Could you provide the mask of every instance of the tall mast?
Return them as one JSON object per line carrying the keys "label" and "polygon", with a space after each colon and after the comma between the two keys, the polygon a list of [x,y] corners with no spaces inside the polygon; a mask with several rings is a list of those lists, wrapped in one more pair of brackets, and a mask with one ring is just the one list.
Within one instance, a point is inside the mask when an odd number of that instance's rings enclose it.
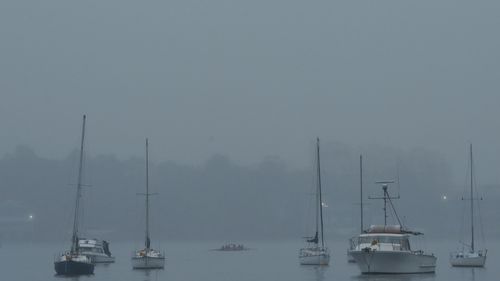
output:
{"label": "tall mast", "polygon": [[471,208],[470,212],[471,216],[471,249],[473,253],[474,251],[474,223],[473,204],[474,199],[473,196],[473,159],[472,144],[470,144],[470,202]]}
{"label": "tall mast", "polygon": [[150,197],[149,190],[149,165],[148,144],[148,140],[146,137],[146,192],[145,196],[146,200],[146,219],[145,246],[146,250],[149,250],[150,246],[149,227],[149,195]]}
{"label": "tall mast", "polygon": [[[322,200],[321,179],[321,174],[320,157],[319,138],[317,138],[317,167],[318,187],[318,200],[319,198],[318,204],[320,220],[321,226],[320,224],[321,230],[321,243],[323,249],[324,247],[323,226],[323,215]],[[318,223],[316,227],[318,228]]]}
{"label": "tall mast", "polygon": [[78,241],[79,211],[80,199],[81,195],[82,183],[81,184],[82,178],[83,159],[84,147],[85,129],[86,115],[83,115],[83,119],[81,139],[80,149],[78,174],[77,185],[77,190],[75,207],[74,218],[73,230],[72,239],[71,253],[76,253],[78,250]]}
{"label": "tall mast", "polygon": [[363,215],[363,172],[362,155],[360,155],[360,233],[363,233],[364,228]]}

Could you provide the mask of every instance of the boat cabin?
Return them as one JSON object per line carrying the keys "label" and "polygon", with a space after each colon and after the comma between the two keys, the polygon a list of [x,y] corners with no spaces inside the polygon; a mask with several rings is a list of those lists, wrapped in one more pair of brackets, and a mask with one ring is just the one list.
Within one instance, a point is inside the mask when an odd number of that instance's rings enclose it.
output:
{"label": "boat cabin", "polygon": [[361,234],[354,242],[354,246],[356,250],[362,250],[368,248],[372,250],[387,251],[411,251],[408,235],[404,234]]}
{"label": "boat cabin", "polygon": [[351,239],[351,249],[356,250],[363,250],[365,249],[383,251],[411,251],[409,239],[409,234],[420,234],[414,232],[404,231],[399,225],[381,226],[376,225],[369,228],[365,233],[361,234],[357,237]]}
{"label": "boat cabin", "polygon": [[81,252],[85,252],[103,254],[110,256],[111,254],[109,250],[108,242],[107,241],[103,241],[96,239],[80,239],[78,245]]}

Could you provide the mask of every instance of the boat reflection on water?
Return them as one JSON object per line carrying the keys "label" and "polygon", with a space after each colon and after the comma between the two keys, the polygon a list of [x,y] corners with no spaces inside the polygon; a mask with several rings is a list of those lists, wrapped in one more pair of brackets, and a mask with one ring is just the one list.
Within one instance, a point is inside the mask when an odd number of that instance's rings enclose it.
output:
{"label": "boat reflection on water", "polygon": [[161,280],[160,275],[158,270],[152,269],[144,269],[136,272],[139,272],[141,275],[140,279],[137,280],[146,281],[156,281]]}
{"label": "boat reflection on water", "polygon": [[351,280],[370,281],[435,281],[436,279],[436,274],[434,273],[422,273],[420,274],[391,274],[369,275],[364,275],[366,274],[356,276],[351,278]]}
{"label": "boat reflection on water", "polygon": [[305,280],[318,281],[325,281],[327,280],[325,272],[328,270],[328,267],[317,265],[315,266],[303,266],[302,268],[307,271],[307,276],[310,277]]}

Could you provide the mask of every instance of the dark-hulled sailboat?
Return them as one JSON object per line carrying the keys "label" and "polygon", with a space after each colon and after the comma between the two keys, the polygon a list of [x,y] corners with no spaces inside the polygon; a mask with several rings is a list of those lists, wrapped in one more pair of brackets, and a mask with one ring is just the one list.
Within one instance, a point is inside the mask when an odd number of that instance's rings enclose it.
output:
{"label": "dark-hulled sailboat", "polygon": [[89,275],[94,273],[94,265],[90,258],[80,253],[78,241],[79,241],[78,234],[80,201],[82,186],[82,176],[83,154],[84,149],[85,127],[86,116],[84,114],[83,120],[81,140],[77,187],[75,210],[73,224],[73,228],[71,244],[71,249],[60,256],[54,263],[55,270],[58,275]]}

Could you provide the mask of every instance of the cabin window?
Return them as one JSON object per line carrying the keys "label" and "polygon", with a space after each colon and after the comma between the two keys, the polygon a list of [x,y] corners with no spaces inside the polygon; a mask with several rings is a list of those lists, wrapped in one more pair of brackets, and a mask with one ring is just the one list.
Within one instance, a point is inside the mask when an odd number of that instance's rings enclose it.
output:
{"label": "cabin window", "polygon": [[364,244],[376,244],[380,243],[389,244],[396,244],[400,246],[402,251],[403,250],[410,250],[410,247],[408,239],[402,237],[380,236],[369,236],[365,237],[360,237],[358,241],[360,241],[357,243]]}
{"label": "cabin window", "polygon": [[410,251],[411,250],[410,247],[409,241],[406,239],[405,238],[402,242],[401,246],[402,248],[402,250]]}

